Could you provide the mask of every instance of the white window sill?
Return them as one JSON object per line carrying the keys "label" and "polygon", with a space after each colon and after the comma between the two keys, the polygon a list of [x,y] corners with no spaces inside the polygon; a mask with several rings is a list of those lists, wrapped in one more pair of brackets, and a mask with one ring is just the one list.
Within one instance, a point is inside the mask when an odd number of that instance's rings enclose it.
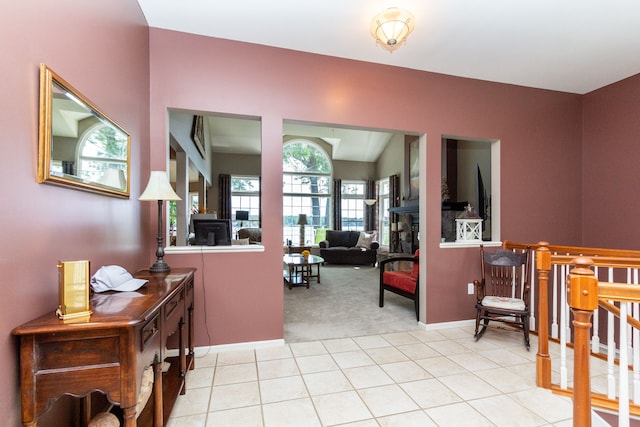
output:
{"label": "white window sill", "polygon": [[175,246],[165,247],[164,254],[182,254],[205,253],[235,253],[258,252],[264,252],[265,249],[263,245],[251,244],[249,245],[240,245],[218,246]]}
{"label": "white window sill", "polygon": [[440,243],[440,248],[478,248],[481,244],[487,247],[498,247],[502,246],[502,242],[498,241],[484,241],[482,242],[446,242]]}

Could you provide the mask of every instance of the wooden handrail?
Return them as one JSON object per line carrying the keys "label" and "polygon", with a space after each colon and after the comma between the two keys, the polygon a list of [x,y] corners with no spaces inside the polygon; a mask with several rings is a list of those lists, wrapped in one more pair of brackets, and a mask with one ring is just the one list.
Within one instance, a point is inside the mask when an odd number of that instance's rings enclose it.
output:
{"label": "wooden handrail", "polygon": [[[592,354],[590,346],[591,317],[599,305],[619,319],[622,311],[612,302],[640,302],[640,286],[630,286],[631,283],[599,282],[593,267],[609,269],[611,278],[611,268],[617,276],[624,269],[635,270],[636,281],[640,265],[640,251],[566,246],[555,246],[543,241],[535,244],[504,241],[503,249],[520,250],[530,247],[535,253],[537,275],[535,283],[537,294],[536,304],[532,304],[534,314],[537,308],[538,353],[536,355],[536,382],[538,386],[566,394],[569,390],[566,385],[559,387],[552,385],[551,362],[549,355],[549,325],[558,329],[557,318],[550,319],[551,283],[554,291],[563,289],[555,274],[563,275],[565,270],[556,271],[555,266],[564,266],[570,269],[566,284],[567,305],[570,307],[573,318],[573,336],[574,362],[573,392],[574,396],[574,426],[591,426],[591,403],[595,402],[597,406],[610,408],[626,406],[625,410],[620,409],[621,413],[629,414],[629,407],[636,407],[621,390],[620,399],[607,399],[606,395],[592,395],[590,389],[589,359]],[[640,321],[625,313],[626,325],[640,330]],[[626,358],[626,354],[620,357],[620,365],[626,365]],[[594,335],[594,349],[598,344],[598,337]],[[553,266],[554,277],[549,277]],[[625,340],[619,344],[626,347]],[[554,314],[556,310],[554,301]]]}
{"label": "wooden handrail", "polygon": [[551,245],[547,242],[542,241],[538,243],[519,243],[506,240],[503,243],[503,248],[508,249],[525,249],[528,247],[535,251],[541,246],[545,246],[552,253],[566,254],[573,255],[573,259],[577,256],[592,256],[605,257],[628,258],[640,258],[640,251],[636,250],[630,250],[602,248],[571,246]]}
{"label": "wooden handrail", "polygon": [[[638,268],[640,264],[640,257],[624,257],[598,256],[591,255],[587,256],[592,260],[592,265],[600,267],[627,268]],[[551,256],[554,264],[565,265],[572,265],[577,255],[561,255],[555,254]]]}
{"label": "wooden handrail", "polygon": [[[614,305],[605,300],[599,300],[599,306],[612,313],[617,317],[620,318],[620,309]],[[627,323],[636,328],[636,329],[640,329],[640,321],[637,320],[629,315],[626,315]]]}
{"label": "wooden handrail", "polygon": [[618,283],[599,282],[598,287],[598,297],[603,300],[611,300],[627,302],[640,302],[640,286],[630,286],[626,284]]}

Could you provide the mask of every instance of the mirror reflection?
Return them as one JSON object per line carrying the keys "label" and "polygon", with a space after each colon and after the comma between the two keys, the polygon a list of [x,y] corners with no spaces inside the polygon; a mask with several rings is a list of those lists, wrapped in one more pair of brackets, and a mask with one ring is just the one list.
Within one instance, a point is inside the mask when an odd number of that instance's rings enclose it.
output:
{"label": "mirror reflection", "polygon": [[261,166],[261,123],[259,118],[215,113],[169,110],[170,146],[169,160],[171,181],[182,200],[170,203],[169,220],[170,245],[175,246],[217,246],[262,244],[261,221],[261,192],[260,188]]}
{"label": "mirror reflection", "polygon": [[40,124],[39,182],[43,182],[66,186],[123,197],[129,197],[129,154],[130,136],[121,128],[102,113],[84,96],[42,63],[41,68]]}

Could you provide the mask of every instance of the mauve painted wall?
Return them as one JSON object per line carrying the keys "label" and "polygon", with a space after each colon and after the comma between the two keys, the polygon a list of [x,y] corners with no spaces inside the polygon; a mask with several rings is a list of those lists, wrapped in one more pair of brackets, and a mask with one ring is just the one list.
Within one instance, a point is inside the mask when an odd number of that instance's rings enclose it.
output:
{"label": "mauve painted wall", "polygon": [[[560,244],[592,244],[634,247],[622,220],[619,227],[609,205],[582,195],[582,100],[581,96],[452,77],[152,29],[149,36],[137,4],[129,0],[43,1],[13,2],[0,13],[0,43],[3,55],[0,110],[3,118],[2,199],[3,244],[0,254],[3,269],[1,317],[5,332],[0,361],[5,382],[0,388],[0,414],[5,425],[19,425],[17,346],[10,329],[56,307],[56,264],[59,259],[90,258],[93,270],[105,263],[120,263],[131,270],[151,263],[152,252],[149,243],[155,232],[154,209],[136,201],[151,169],[166,169],[167,107],[262,116],[263,125],[264,238],[267,249],[265,253],[167,256],[171,266],[197,266],[197,346],[282,338],[283,316],[281,261],[281,153],[283,118],[426,133],[426,162],[421,168],[426,178],[426,203],[423,251],[426,255],[427,323],[472,318],[472,297],[466,296],[466,283],[477,275],[477,249],[439,249],[440,224],[440,138],[442,134],[502,139],[502,238],[526,242],[544,239]],[[123,200],[36,183],[38,107],[38,64],[44,61],[132,134],[132,198]],[[638,131],[638,86],[638,76],[585,96],[585,189],[596,190],[599,179],[591,183],[589,171],[604,157],[614,166],[627,159],[628,174],[611,166],[601,196],[621,187],[624,194],[607,199],[634,212],[626,185],[636,183],[632,138]],[[579,204],[583,202],[585,227],[619,229],[611,242],[584,230]],[[209,335],[203,326],[206,306]],[[623,104],[617,115],[607,112]]]}
{"label": "mauve painted wall", "polygon": [[[115,263],[133,270],[149,263],[149,242],[153,235],[142,219],[142,205],[137,200],[141,186],[148,176],[149,106],[148,31],[144,17],[135,0],[99,0],[87,2],[68,0],[33,0],[27,1],[4,2],[0,16],[0,49],[2,53],[0,114],[2,118],[2,165],[0,173],[2,204],[0,215],[2,230],[0,253],[1,282],[0,315],[4,333],[0,343],[0,377],[5,378],[0,387],[0,417],[4,426],[20,425],[19,379],[17,341],[11,334],[13,328],[33,318],[55,310],[58,296],[56,263],[60,260],[90,259],[92,273],[102,264]],[[131,199],[120,199],[37,183],[39,67],[44,62],[92,101],[131,134],[132,152],[131,171]]]}
{"label": "mauve painted wall", "polygon": [[584,96],[583,178],[583,232],[583,244],[587,246],[629,249],[640,250],[640,218],[637,214],[640,210],[640,200],[637,196],[640,185],[639,163],[640,159],[640,75],[636,75],[588,94]]}
{"label": "mauve painted wall", "polygon": [[[522,242],[536,242],[543,239],[559,244],[580,244],[582,216],[573,209],[581,203],[581,97],[576,95],[473,80],[198,36],[152,28],[150,32],[151,67],[151,167],[165,169],[167,147],[167,108],[229,113],[263,117],[263,135],[264,253],[227,255],[167,255],[170,265],[206,267],[204,280],[199,276],[198,289],[206,289],[206,307],[212,343],[216,344],[282,338],[283,294],[281,266],[281,179],[282,121],[286,119],[427,133],[426,162],[421,168],[426,180],[426,225],[423,229],[423,252],[426,256],[427,323],[469,319],[473,317],[473,297],[467,295],[466,284],[478,276],[478,249],[440,249],[440,140],[442,134],[498,139],[502,140],[502,207],[502,238]],[[209,341],[203,328],[198,329],[196,343],[203,346]],[[197,322],[202,322],[204,305],[197,305]]]}

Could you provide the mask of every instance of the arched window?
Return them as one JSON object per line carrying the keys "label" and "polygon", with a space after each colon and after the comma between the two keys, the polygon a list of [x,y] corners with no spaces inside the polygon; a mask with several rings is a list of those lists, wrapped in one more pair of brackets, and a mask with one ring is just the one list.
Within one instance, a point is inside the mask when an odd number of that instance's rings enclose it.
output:
{"label": "arched window", "polygon": [[126,188],[128,139],[126,135],[101,122],[88,128],[82,137],[77,152],[77,174],[80,178],[118,188]]}
{"label": "arched window", "polygon": [[285,241],[290,240],[297,246],[300,242],[300,230],[298,220],[300,214],[306,214],[307,223],[305,227],[304,244],[314,244],[316,239],[316,230],[330,228],[331,208],[332,167],[330,158],[320,146],[308,140],[296,139],[285,143],[283,150],[283,234]]}

